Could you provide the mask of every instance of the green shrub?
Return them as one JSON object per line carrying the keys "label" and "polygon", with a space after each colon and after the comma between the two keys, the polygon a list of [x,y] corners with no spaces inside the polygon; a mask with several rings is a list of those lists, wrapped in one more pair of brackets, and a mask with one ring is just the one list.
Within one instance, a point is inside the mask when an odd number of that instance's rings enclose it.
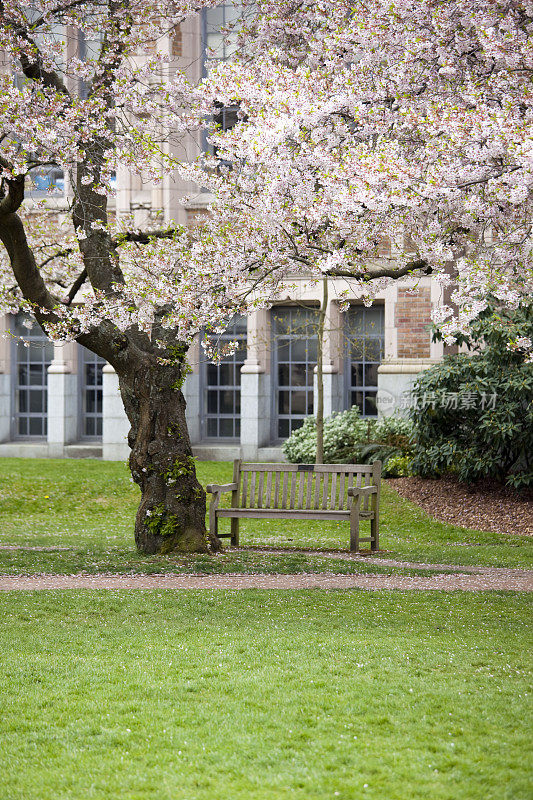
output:
{"label": "green shrub", "polygon": [[416,440],[413,467],[416,473],[425,476],[436,476],[448,473],[456,474],[461,481],[470,482],[489,477],[499,479],[519,488],[533,485],[533,364],[529,361],[528,349],[533,338],[533,306],[523,307],[513,312],[501,310],[493,303],[473,323],[470,338],[458,337],[458,343],[465,343],[474,352],[448,356],[441,363],[421,373],[415,385],[410,415],[414,423]]}
{"label": "green shrub", "polygon": [[408,455],[395,455],[388,459],[386,463],[386,477],[390,477],[394,478],[399,477],[407,477],[413,475],[412,466],[412,457]]}
{"label": "green shrub", "polygon": [[[388,475],[388,464],[390,459],[405,456],[409,457],[412,449],[411,439],[413,431],[413,426],[409,419],[402,417],[386,417],[378,420],[361,418],[359,409],[355,406],[348,410],[334,414],[324,420],[324,463],[372,463],[377,460],[383,461],[383,474]],[[314,463],[316,455],[316,421],[314,417],[308,417],[303,424],[282,446],[283,451],[288,460],[293,463]]]}
{"label": "green shrub", "polygon": [[[360,442],[367,441],[368,422],[361,418],[358,407],[354,406],[349,410],[334,414],[324,420],[324,463],[352,463],[354,451]],[[297,430],[282,445],[283,452],[290,463],[314,463],[316,456],[316,418],[309,417],[304,420],[302,427]]]}

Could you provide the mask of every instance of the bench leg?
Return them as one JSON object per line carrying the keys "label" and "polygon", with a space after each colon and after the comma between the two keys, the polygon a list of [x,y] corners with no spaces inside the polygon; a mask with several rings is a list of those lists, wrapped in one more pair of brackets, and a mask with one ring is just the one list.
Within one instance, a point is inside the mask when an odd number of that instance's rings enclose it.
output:
{"label": "bench leg", "polygon": [[218,520],[216,512],[218,504],[215,500],[215,498],[212,498],[209,509],[209,530],[211,536],[218,536]]}
{"label": "bench leg", "polygon": [[379,551],[379,514],[377,508],[374,513],[374,517],[371,521],[371,547],[372,551]]}
{"label": "bench leg", "polygon": [[231,545],[235,547],[239,546],[239,518],[231,518]]}
{"label": "bench leg", "polygon": [[359,513],[360,497],[355,497],[350,510],[350,552],[359,552]]}

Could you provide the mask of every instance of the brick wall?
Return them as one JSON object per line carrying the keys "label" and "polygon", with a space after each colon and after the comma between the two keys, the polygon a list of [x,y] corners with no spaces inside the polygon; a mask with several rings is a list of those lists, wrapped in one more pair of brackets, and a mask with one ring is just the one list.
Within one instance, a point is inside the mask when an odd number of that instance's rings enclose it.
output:
{"label": "brick wall", "polygon": [[183,56],[183,45],[182,30],[180,25],[176,25],[171,35],[171,55],[176,56]]}
{"label": "brick wall", "polygon": [[395,323],[397,328],[398,358],[429,358],[431,335],[428,327],[431,322],[431,301],[429,288],[420,288],[416,294],[411,294],[405,289],[398,288]]}

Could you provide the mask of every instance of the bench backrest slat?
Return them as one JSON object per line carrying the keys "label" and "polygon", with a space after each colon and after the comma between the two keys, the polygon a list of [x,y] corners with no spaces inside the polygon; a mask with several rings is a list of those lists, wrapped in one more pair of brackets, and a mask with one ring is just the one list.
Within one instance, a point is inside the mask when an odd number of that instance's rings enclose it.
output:
{"label": "bench backrest slat", "polygon": [[265,508],[271,508],[272,504],[272,476],[273,474],[270,470],[267,474],[266,486],[265,495]]}
{"label": "bench backrest slat", "polygon": [[322,503],[322,509],[325,510],[327,509],[328,499],[329,485],[329,481],[330,473],[323,473],[323,480]]}
{"label": "bench backrest slat", "polygon": [[257,503],[257,508],[263,508],[263,499],[264,479],[266,473],[262,472],[258,474],[258,478]]}
{"label": "bench backrest slat", "polygon": [[330,500],[329,507],[331,509],[336,509],[337,480],[337,472],[332,473],[331,488]]}
{"label": "bench backrest slat", "polygon": [[[239,462],[239,470],[235,467],[234,476],[239,476],[235,482],[240,483],[240,508],[249,508],[305,510],[348,510],[352,503],[347,489],[372,485],[379,486],[381,476],[380,465],[314,465],[247,463]],[[367,496],[361,499],[361,511],[371,511],[371,497]],[[237,490],[234,502],[238,500],[239,494]]]}
{"label": "bench backrest slat", "polygon": [[339,511],[343,509],[345,489],[346,473],[341,473],[339,477],[340,481],[339,492],[338,507]]}
{"label": "bench backrest slat", "polygon": [[280,479],[280,475],[279,471],[274,473],[275,477],[274,500],[274,508],[279,508]]}

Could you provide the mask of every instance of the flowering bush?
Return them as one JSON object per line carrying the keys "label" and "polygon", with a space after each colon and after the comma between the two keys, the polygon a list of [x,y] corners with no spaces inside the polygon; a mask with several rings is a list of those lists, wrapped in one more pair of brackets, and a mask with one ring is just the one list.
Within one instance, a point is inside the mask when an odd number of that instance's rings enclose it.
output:
{"label": "flowering bush", "polygon": [[454,473],[463,481],[470,482],[489,477],[499,479],[519,488],[533,485],[533,367],[530,350],[533,333],[533,306],[522,306],[512,313],[493,303],[473,322],[472,333],[468,338],[460,337],[458,343],[465,344],[474,351],[473,355],[462,353],[446,357],[443,362],[423,372],[418,379],[413,394],[414,403],[410,413],[417,432],[413,467],[416,472],[424,476],[436,476],[449,472]]}
{"label": "flowering bush", "polygon": [[[388,475],[388,464],[391,459],[400,457],[406,459],[401,465],[397,463],[395,469],[397,474],[401,466],[402,474],[408,474],[408,463],[411,450],[412,423],[408,419],[400,417],[386,417],[379,420],[370,420],[362,418],[358,408],[355,406],[346,411],[334,414],[324,420],[324,463],[372,463],[377,460],[383,460],[383,474]],[[293,463],[313,463],[316,456],[316,421],[314,417],[308,417],[300,428],[283,444],[282,449],[288,460]]]}

